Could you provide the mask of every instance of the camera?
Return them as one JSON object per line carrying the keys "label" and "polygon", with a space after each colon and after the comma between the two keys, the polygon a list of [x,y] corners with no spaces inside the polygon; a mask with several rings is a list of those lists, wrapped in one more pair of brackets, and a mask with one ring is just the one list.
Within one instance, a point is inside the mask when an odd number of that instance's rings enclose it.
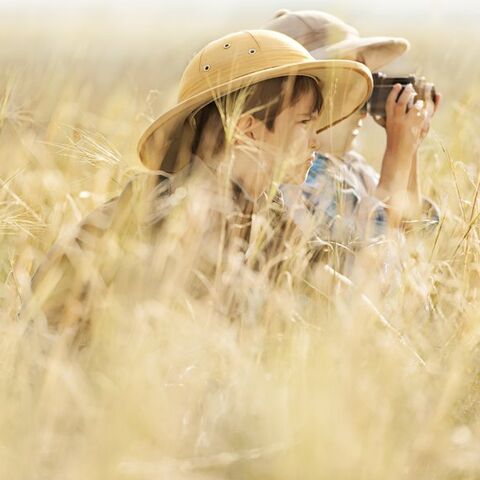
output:
{"label": "camera", "polygon": [[[362,111],[369,113],[375,120],[379,121],[386,120],[386,112],[385,108],[387,98],[395,84],[399,84],[404,85],[399,93],[399,97],[407,84],[412,84],[417,94],[415,100],[425,100],[426,90],[427,83],[425,77],[417,77],[414,75],[390,77],[383,73],[379,72],[373,74],[374,88],[371,96],[367,103],[362,107]],[[434,102],[436,97],[435,87],[432,85],[431,97]]]}

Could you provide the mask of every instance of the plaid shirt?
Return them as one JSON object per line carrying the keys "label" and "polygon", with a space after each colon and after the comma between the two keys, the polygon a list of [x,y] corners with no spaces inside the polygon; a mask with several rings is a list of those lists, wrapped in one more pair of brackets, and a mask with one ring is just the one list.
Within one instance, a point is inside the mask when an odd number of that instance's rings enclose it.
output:
{"label": "plaid shirt", "polygon": [[[308,173],[306,181],[302,186],[285,185],[281,187],[286,206],[290,209],[295,222],[305,229],[308,223],[314,222],[316,234],[325,241],[343,243],[351,246],[369,244],[384,237],[388,227],[388,215],[386,206],[372,195],[378,183],[379,175],[357,152],[349,152],[342,159],[317,153],[313,164]],[[423,218],[414,224],[422,230],[429,229],[439,223],[439,209],[431,200],[423,198]],[[298,207],[299,202],[303,202],[304,209]]]}

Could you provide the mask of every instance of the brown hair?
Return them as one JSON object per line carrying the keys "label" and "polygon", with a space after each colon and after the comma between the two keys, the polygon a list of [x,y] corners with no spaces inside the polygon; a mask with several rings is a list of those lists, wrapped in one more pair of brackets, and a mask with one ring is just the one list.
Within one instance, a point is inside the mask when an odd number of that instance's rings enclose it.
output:
{"label": "brown hair", "polygon": [[191,153],[196,153],[206,126],[211,124],[215,142],[212,153],[216,155],[225,145],[227,136],[226,131],[227,126],[226,115],[230,114],[234,115],[250,111],[253,116],[265,123],[268,130],[273,131],[276,118],[284,109],[297,103],[303,94],[313,93],[314,99],[312,106],[312,112],[319,112],[323,103],[323,99],[318,81],[306,76],[290,76],[286,77],[279,77],[263,81],[225,96],[208,104],[195,114],[191,120],[194,131],[193,140],[191,146]]}

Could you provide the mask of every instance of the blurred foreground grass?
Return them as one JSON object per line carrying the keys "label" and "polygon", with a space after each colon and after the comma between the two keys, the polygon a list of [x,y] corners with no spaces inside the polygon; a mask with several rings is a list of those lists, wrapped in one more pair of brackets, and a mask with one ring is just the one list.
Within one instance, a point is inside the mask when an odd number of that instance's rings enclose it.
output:
{"label": "blurred foreground grass", "polygon": [[[438,236],[405,246],[408,260],[398,288],[381,296],[372,278],[365,279],[365,290],[370,291],[377,311],[364,304],[354,288],[326,300],[310,293],[308,302],[284,288],[265,290],[260,283],[237,326],[226,323],[207,302],[185,298],[166,278],[159,297],[138,294],[151,286],[138,283],[126,297],[113,294],[100,300],[91,344],[78,353],[69,353],[67,340],[53,336],[42,324],[32,327],[16,319],[22,293],[28,289],[29,276],[53,241],[92,209],[120,191],[122,185],[141,168],[135,156],[136,141],[149,121],[175,98],[175,82],[194,50],[217,33],[192,30],[181,39],[151,26],[131,31],[66,24],[51,31],[44,25],[26,24],[22,31],[3,20],[1,41],[9,47],[0,52],[0,276],[0,479],[212,479],[216,478],[301,479],[480,479],[479,369],[480,309],[478,213],[480,103],[478,49],[459,34],[448,51],[443,30],[404,32],[414,45],[410,61],[435,81],[446,98],[422,155],[423,190],[438,202],[444,215]],[[375,161],[381,149],[381,132],[371,124],[361,148]],[[380,324],[379,311],[400,331],[425,362],[419,362],[398,336]],[[142,251],[131,251],[124,263],[141,265]],[[179,271],[190,268],[186,259],[174,267]],[[255,298],[266,306],[256,315]]]}

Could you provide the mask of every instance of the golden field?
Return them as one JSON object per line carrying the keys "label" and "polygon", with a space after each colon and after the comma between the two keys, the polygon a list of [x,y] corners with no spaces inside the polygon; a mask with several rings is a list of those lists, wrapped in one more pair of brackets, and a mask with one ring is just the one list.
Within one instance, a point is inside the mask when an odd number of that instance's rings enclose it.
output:
{"label": "golden field", "polygon": [[[216,290],[199,302],[182,291],[182,273],[191,269],[190,257],[180,257],[158,286],[141,274],[142,245],[130,244],[120,258],[136,280],[128,291],[110,291],[98,301],[90,343],[79,351],[70,349],[68,335],[54,334],[34,315],[18,315],[23,300],[29,296],[29,278],[53,242],[97,206],[118,193],[129,178],[142,170],[135,153],[136,142],[149,121],[175,100],[176,83],[190,56],[208,40],[243,25],[223,25],[219,29],[188,26],[181,39],[173,34],[178,28],[149,20],[129,30],[127,21],[76,23],[75,18],[50,24],[26,18],[21,29],[6,15],[0,21],[0,101],[1,256],[0,361],[0,479],[91,479],[422,479],[480,479],[480,275],[480,250],[478,220],[480,89],[479,51],[471,33],[434,27],[409,28],[403,32],[414,44],[407,63],[397,66],[427,74],[444,94],[444,104],[422,149],[422,189],[439,204],[443,215],[436,234],[404,244],[405,266],[395,287],[381,294],[376,277],[367,274],[360,287],[344,285],[326,297],[311,288],[299,296],[286,284],[275,286],[257,281],[253,290],[247,276],[237,279],[244,309],[232,325],[211,306],[223,302]],[[369,123],[360,148],[377,166],[383,139],[380,129]],[[196,239],[185,224],[175,233],[195,245]],[[395,35],[404,30],[396,23]]]}

